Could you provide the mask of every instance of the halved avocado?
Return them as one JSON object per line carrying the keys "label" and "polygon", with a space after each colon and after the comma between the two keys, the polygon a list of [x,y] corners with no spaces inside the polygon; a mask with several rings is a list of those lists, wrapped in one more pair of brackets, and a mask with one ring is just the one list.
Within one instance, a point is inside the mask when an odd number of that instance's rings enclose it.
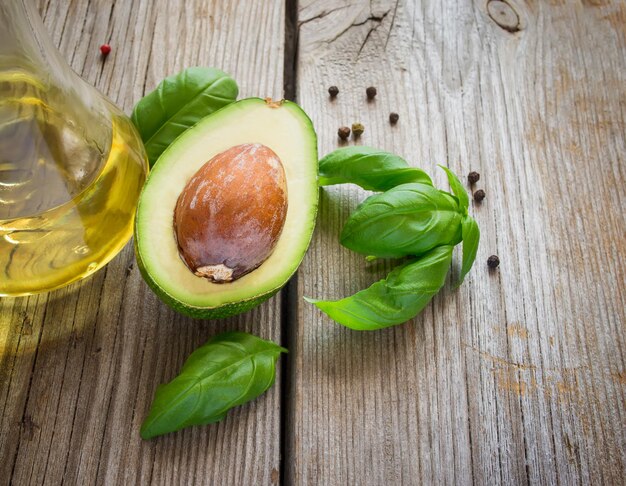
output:
{"label": "halved avocado", "polygon": [[[135,226],[135,249],[138,265],[145,280],[163,301],[181,313],[198,318],[213,318],[226,317],[246,311],[266,300],[278,291],[297,270],[309,245],[314,228],[318,202],[317,167],[317,140],[311,121],[298,105],[290,101],[274,102],[257,98],[250,98],[233,103],[203,119],[176,139],[161,156],[146,181],[138,205]],[[270,254],[259,266],[233,281],[216,283],[193,273],[181,257],[174,227],[174,213],[179,197],[190,181],[208,161],[234,147],[258,143],[272,150],[282,163],[287,189],[287,209],[281,232]],[[241,194],[241,200],[246,201],[246,194]]]}

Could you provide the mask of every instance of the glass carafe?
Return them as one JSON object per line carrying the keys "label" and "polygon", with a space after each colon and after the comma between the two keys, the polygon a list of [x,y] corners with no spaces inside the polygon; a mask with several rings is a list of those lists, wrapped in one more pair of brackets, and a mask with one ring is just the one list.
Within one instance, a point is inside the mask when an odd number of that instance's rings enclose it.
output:
{"label": "glass carafe", "polygon": [[99,92],[76,75],[54,47],[33,4],[28,0],[0,0],[0,295],[22,295],[55,289],[91,274],[103,266],[120,251],[132,235],[132,225],[138,197],[147,173],[147,164],[143,145],[129,119]]}

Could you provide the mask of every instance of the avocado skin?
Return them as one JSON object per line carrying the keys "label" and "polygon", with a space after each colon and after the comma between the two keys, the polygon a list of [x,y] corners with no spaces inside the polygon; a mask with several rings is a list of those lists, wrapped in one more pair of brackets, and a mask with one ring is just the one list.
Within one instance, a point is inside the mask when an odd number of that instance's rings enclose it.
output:
{"label": "avocado skin", "polygon": [[279,291],[281,287],[247,300],[225,304],[216,308],[203,308],[188,305],[174,298],[161,288],[152,278],[146,270],[137,247],[137,238],[135,233],[133,241],[137,265],[144,280],[156,295],[165,303],[178,313],[197,319],[214,319],[225,318],[240,314],[249,310],[261,304],[273,296]]}
{"label": "avocado skin", "polygon": [[[160,300],[177,312],[195,319],[217,319],[229,317],[243,313],[256,307],[274,296],[296,273],[313,238],[314,226],[310,231],[307,240],[303,242],[304,251],[292,271],[283,279],[281,284],[269,291],[246,299],[221,305],[217,307],[199,307],[188,304],[172,296],[155,281],[145,267],[138,246],[138,226],[135,221],[133,244],[137,265],[144,280]],[[317,136],[312,122],[306,113],[294,102],[283,100],[279,104],[295,106],[306,120],[308,127],[310,128],[313,146],[317,149]],[[227,109],[246,102],[268,102],[258,98],[246,98],[238,101],[208,116],[212,117]],[[319,205],[319,187],[316,199],[310,204],[312,221],[316,222]],[[316,175],[315,182],[317,186],[317,150],[315,150]],[[139,213],[139,204],[137,210]]]}

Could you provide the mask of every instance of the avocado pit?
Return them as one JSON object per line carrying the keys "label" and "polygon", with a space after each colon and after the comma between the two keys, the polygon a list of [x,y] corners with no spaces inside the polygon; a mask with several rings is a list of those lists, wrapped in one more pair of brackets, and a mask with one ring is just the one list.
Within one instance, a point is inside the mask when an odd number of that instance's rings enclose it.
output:
{"label": "avocado pit", "polygon": [[178,198],[174,211],[173,227],[180,257],[191,271],[196,275],[216,283],[232,282],[259,267],[271,254],[282,232],[287,212],[287,193],[286,178],[282,162],[270,148],[257,142],[235,146],[215,156],[201,167],[187,183]]}

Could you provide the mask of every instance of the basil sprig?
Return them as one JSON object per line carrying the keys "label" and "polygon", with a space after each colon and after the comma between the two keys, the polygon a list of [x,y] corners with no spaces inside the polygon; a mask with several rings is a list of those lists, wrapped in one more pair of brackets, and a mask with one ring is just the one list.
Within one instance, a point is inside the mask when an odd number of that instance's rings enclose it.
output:
{"label": "basil sprig", "polygon": [[467,192],[458,178],[450,169],[442,165],[439,165],[446,173],[452,191],[456,197],[459,205],[459,211],[464,215],[468,215],[469,198]]}
{"label": "basil sprig", "polygon": [[423,170],[410,167],[406,161],[399,156],[370,147],[360,146],[350,146],[333,151],[319,161],[319,185],[332,185],[346,183],[354,183],[365,189],[375,191],[384,191],[401,184],[415,182],[432,185],[431,179]]}
{"label": "basil sprig", "polygon": [[170,382],[157,388],[150,411],[141,428],[141,438],[147,439],[181,429],[188,426],[208,424],[222,420],[229,409],[247,402],[259,396],[271,387],[275,378],[275,365],[279,355],[287,350],[273,343],[243,332],[229,332],[218,335],[192,353],[185,363],[179,375]]}
{"label": "basil sprig", "polygon": [[480,233],[477,222],[470,216],[466,215],[462,222],[462,230],[463,252],[461,272],[459,279],[458,285],[460,285],[471,268],[475,259],[479,245]]}
{"label": "basil sprig", "polygon": [[446,275],[451,262],[453,247],[449,245],[442,245],[435,248],[420,258],[395,268],[386,278],[351,296],[337,301],[324,301],[305,298],[308,302],[312,303],[338,323],[355,330],[375,330],[401,324],[414,317],[425,307],[444,284]]}
{"label": "basil sprig", "polygon": [[[410,257],[410,261],[392,270],[388,277],[349,297],[335,301],[318,300],[305,298],[340,324],[355,330],[375,330],[403,323],[417,315],[443,286],[451,263],[453,247],[463,241],[462,265],[458,283],[459,286],[472,266],[476,256],[480,237],[479,224],[468,214],[469,196],[456,175],[446,167],[439,166],[445,171],[453,194],[436,189],[428,176],[419,169],[409,177],[406,162],[397,156],[371,148],[355,146],[334,151],[320,161],[320,185],[343,183],[355,183],[366,189],[385,192],[373,195],[360,204],[345,224],[339,239],[344,246],[354,251],[367,255],[367,259]],[[412,177],[416,180],[405,180]]]}
{"label": "basil sprig", "polygon": [[461,225],[462,215],[456,198],[429,185],[418,183],[398,185],[383,193],[374,195],[365,200],[350,216],[343,229],[340,238],[341,244],[354,251],[370,256],[385,258],[398,258],[411,255],[418,256],[435,247],[444,244],[457,244],[461,239]]}
{"label": "basil sprig", "polygon": [[238,94],[238,87],[235,81],[222,71],[214,68],[202,67],[191,67],[178,74],[165,78],[156,89],[141,99],[134,108],[131,118],[144,143],[151,168],[162,153],[177,137],[204,117],[235,101]]}

